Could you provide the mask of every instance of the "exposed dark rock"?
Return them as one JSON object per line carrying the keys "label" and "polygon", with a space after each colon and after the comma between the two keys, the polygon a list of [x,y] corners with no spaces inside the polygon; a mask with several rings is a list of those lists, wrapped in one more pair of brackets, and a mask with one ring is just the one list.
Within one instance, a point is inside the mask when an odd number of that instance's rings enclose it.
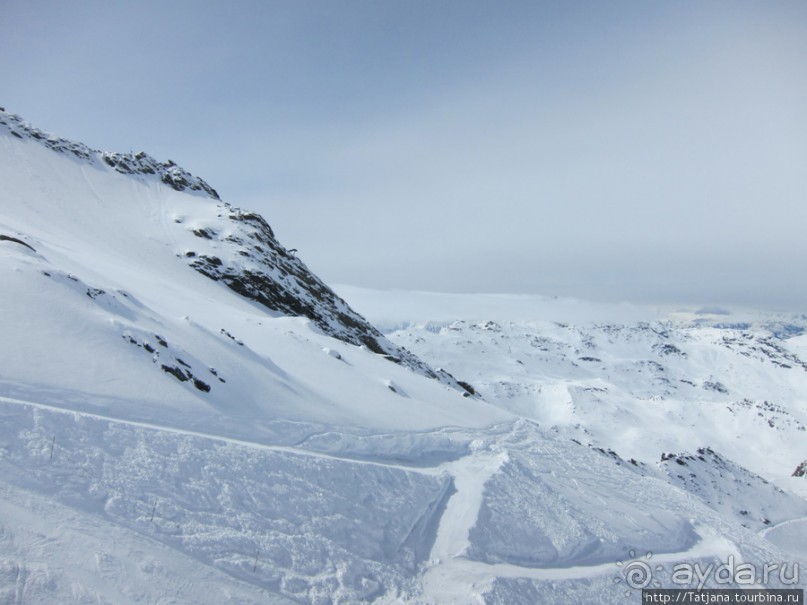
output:
{"label": "exposed dark rock", "polygon": [[653,348],[658,354],[666,356],[673,355],[680,357],[687,357],[686,353],[674,345],[669,343],[665,343],[661,344],[653,345]]}
{"label": "exposed dark rock", "polygon": [[733,350],[746,357],[764,360],[784,369],[792,369],[798,367],[807,372],[807,363],[783,347],[780,343],[781,338],[775,334],[791,335],[799,332],[800,328],[796,326],[787,327],[779,324],[769,324],[767,328],[775,331],[769,335],[762,335],[751,332],[742,332],[738,334],[724,336],[721,340],[721,344],[727,348]]}
{"label": "exposed dark rock", "polygon": [[190,373],[185,372],[177,366],[169,366],[162,363],[161,367],[163,371],[172,375],[182,382],[187,382],[190,378]]}
{"label": "exposed dark rock", "polygon": [[235,342],[237,344],[241,346],[245,346],[244,345],[243,341],[240,340],[224,329],[222,328],[219,332]]}
{"label": "exposed dark rock", "polygon": [[32,126],[16,115],[3,112],[1,122],[12,135],[21,139],[30,138],[57,152],[71,154],[76,157],[94,164],[103,164],[123,174],[136,175],[158,179],[162,182],[179,191],[187,190],[204,193],[208,197],[219,200],[218,193],[203,180],[194,176],[171,161],[161,162],[143,152],[126,154],[98,151],[83,144],[56,137]]}
{"label": "exposed dark rock", "polygon": [[[210,392],[211,388],[210,385],[195,377],[190,370],[184,370],[177,366],[171,366],[164,364],[161,367],[163,371],[172,375],[181,382],[186,382],[190,381],[197,390],[204,392]],[[188,368],[191,367],[180,359],[176,359],[177,362]]]}
{"label": "exposed dark rock", "polygon": [[472,385],[464,381],[460,380],[457,380],[458,384],[468,393],[471,395],[475,395],[476,391]]}
{"label": "exposed dark rock", "polygon": [[216,232],[206,229],[195,229],[191,232],[198,237],[206,239],[212,239]]}
{"label": "exposed dark rock", "polygon": [[191,263],[191,266],[201,273],[215,281],[220,281],[222,277],[217,270],[217,268],[222,266],[222,261],[218,257],[212,256],[201,255]]}
{"label": "exposed dark rock", "polygon": [[794,472],[792,476],[797,477],[803,477],[807,476],[807,459],[805,461],[798,465]]}
{"label": "exposed dark rock", "polygon": [[702,385],[704,389],[721,393],[722,394],[728,394],[728,390],[721,382],[717,381],[705,381]]}
{"label": "exposed dark rock", "polygon": [[209,392],[211,389],[210,385],[192,376],[192,380],[194,387],[201,391],[205,392]]}
{"label": "exposed dark rock", "polygon": [[0,241],[7,241],[19,244],[26,247],[35,252],[37,251],[33,247],[21,240],[17,238],[1,234],[0,235]]}
{"label": "exposed dark rock", "polygon": [[[392,343],[311,272],[298,256],[289,252],[277,241],[270,225],[260,215],[222,204],[224,211],[222,228],[197,228],[192,232],[199,237],[217,242],[219,246],[238,246],[236,251],[244,260],[237,260],[231,255],[216,256],[197,251],[195,257],[185,253],[184,257],[190,266],[209,278],[224,284],[237,293],[275,312],[290,316],[306,317],[323,333],[353,345],[362,346],[394,362],[408,367],[429,377],[438,379],[466,393],[475,394],[473,389],[469,390],[446,372],[432,369],[407,350]],[[222,333],[235,340],[231,335],[222,329]]]}

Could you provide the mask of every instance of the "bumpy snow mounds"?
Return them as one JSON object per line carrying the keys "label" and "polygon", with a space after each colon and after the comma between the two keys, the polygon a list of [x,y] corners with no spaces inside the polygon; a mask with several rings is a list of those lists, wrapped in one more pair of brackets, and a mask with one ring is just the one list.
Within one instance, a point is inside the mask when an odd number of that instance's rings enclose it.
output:
{"label": "bumpy snow mounds", "polygon": [[[807,320],[803,315],[724,310],[717,316],[700,311],[658,310],[566,302],[538,297],[501,298],[468,295],[460,308],[455,296],[412,294],[418,321],[406,321],[409,302],[406,295],[377,293],[348,288],[342,291],[372,318],[389,327],[388,336],[423,358],[467,379],[484,399],[521,416],[551,425],[585,428],[580,440],[613,449],[625,458],[656,464],[664,453],[694,452],[707,447],[759,475],[807,496],[807,489],[791,475],[804,459],[807,427],[807,350],[802,346]],[[452,320],[443,319],[446,308],[454,306],[459,316]],[[580,319],[580,305],[585,306],[595,322]],[[531,304],[536,319],[525,319]]]}
{"label": "bumpy snow mounds", "polygon": [[[168,546],[246,583],[307,602],[358,602],[382,595],[391,584],[402,584],[428,555],[436,524],[451,485],[448,477],[382,465],[346,461],[309,453],[156,428],[38,406],[0,401],[4,430],[2,464],[4,480],[17,488],[50,496],[55,501],[98,520],[101,526],[111,524]],[[116,556],[116,545],[109,544],[99,557]],[[86,583],[87,593],[108,588]]]}
{"label": "bumpy snow mounds", "polygon": [[429,465],[402,446],[397,462],[342,457],[289,446],[270,445],[72,411],[0,397],[0,495],[0,578],[4,580],[0,596],[9,602],[131,603],[158,600],[168,594],[177,603],[215,603],[225,595],[238,595],[238,603],[496,603],[506,593],[511,603],[548,602],[620,602],[631,589],[620,566],[633,550],[652,554],[658,581],[669,581],[673,564],[682,560],[718,565],[729,556],[756,564],[786,560],[789,555],[664,479],[664,474],[579,444],[562,432],[523,421],[495,426],[490,431],[437,430],[435,443],[449,437],[465,454]]}

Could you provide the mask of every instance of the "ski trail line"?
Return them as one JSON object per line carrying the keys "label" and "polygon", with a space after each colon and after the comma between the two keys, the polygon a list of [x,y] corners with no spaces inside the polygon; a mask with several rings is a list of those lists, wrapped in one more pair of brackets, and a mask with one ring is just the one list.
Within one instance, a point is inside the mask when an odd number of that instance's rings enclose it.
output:
{"label": "ski trail line", "polygon": [[259,442],[167,426],[147,422],[123,419],[111,416],[89,412],[73,410],[56,406],[0,396],[0,404],[8,404],[16,406],[35,408],[61,414],[67,414],[77,416],[154,431],[165,432],[185,436],[195,437],[242,447],[336,461],[341,462],[392,469],[432,476],[445,474],[443,465],[432,467],[388,463],[346,456],[342,457],[336,455],[288,446],[264,444]]}
{"label": "ski trail line", "polygon": [[475,578],[459,578],[452,574],[445,574],[447,570],[456,569],[457,558],[465,555],[470,545],[469,535],[478,518],[483,496],[485,483],[496,473],[507,460],[507,453],[477,452],[458,460],[445,464],[444,467],[453,477],[456,492],[451,496],[440,520],[429,562],[430,567],[425,571],[422,580],[424,593],[438,603],[467,603]]}

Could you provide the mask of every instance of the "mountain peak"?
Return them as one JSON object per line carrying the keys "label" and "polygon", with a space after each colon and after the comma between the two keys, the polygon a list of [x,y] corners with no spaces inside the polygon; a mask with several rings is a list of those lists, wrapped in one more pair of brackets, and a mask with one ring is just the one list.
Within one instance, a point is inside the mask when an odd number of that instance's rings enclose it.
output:
{"label": "mountain peak", "polygon": [[0,128],[5,129],[11,135],[20,139],[37,142],[56,152],[67,154],[94,165],[102,163],[122,174],[139,175],[148,178],[155,178],[178,191],[199,192],[216,200],[220,199],[218,193],[202,179],[193,175],[179,166],[172,159],[162,163],[143,151],[136,153],[103,152],[92,148],[82,143],[68,140],[39,129],[24,120],[20,116],[6,111],[0,106]]}
{"label": "mountain peak", "polygon": [[[200,196],[214,201],[197,200],[185,211],[173,213],[173,222],[167,216],[171,213],[164,204],[148,210],[154,220],[142,226],[141,237],[153,239],[164,233],[167,243],[182,263],[269,311],[292,317],[306,317],[320,333],[352,345],[361,346],[396,363],[451,387],[467,396],[474,395],[473,389],[457,380],[445,371],[432,369],[413,354],[392,342],[354,310],[306,266],[297,255],[280,244],[268,222],[257,213],[240,209],[222,201],[216,191],[200,178],[194,176],[170,160],[163,163],[144,152],[134,153],[101,152],[81,143],[61,138],[32,126],[17,115],[2,111],[0,115],[0,134],[18,143],[33,143],[77,161],[90,165],[102,172],[110,170],[137,179],[146,185],[163,184],[178,192]],[[114,194],[99,194],[95,185],[89,185],[86,176],[77,175],[74,185],[54,185],[55,191],[30,199],[28,205],[41,206],[41,213],[53,215],[53,195],[62,196],[66,190],[76,189],[76,196],[70,196],[71,212],[90,212],[82,200],[104,197],[92,210],[100,224],[108,221],[107,231],[118,231],[137,217],[120,214],[119,204],[129,196],[113,186]],[[131,253],[122,251],[122,243],[114,238],[110,243],[112,253],[126,256]],[[152,202],[138,197],[133,206],[145,206]],[[28,197],[30,190],[26,184],[21,195]],[[44,164],[35,170],[51,170]]]}

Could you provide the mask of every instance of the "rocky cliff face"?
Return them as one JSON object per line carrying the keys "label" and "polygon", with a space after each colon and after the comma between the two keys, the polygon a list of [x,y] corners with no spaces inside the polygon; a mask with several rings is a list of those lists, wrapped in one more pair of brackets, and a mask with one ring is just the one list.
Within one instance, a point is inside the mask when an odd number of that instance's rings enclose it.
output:
{"label": "rocky cliff face", "polygon": [[56,152],[70,154],[91,164],[103,163],[122,174],[140,175],[157,179],[176,190],[198,192],[217,200],[219,199],[218,193],[203,180],[190,174],[170,160],[162,163],[144,152],[128,154],[101,151],[92,149],[80,142],[75,142],[60,138],[32,126],[17,115],[6,112],[0,107],[0,127],[5,127],[11,135],[21,139],[28,139],[36,141]]}
{"label": "rocky cliff face", "polygon": [[441,370],[434,370],[406,349],[393,343],[353,309],[310,270],[296,255],[295,250],[288,250],[279,243],[267,221],[260,215],[221,203],[216,222],[203,226],[197,224],[187,227],[198,239],[198,245],[183,254],[189,266],[211,279],[222,283],[234,291],[272,311],[291,316],[307,317],[323,333],[350,344],[364,347],[392,361],[472,395],[474,389]]}

